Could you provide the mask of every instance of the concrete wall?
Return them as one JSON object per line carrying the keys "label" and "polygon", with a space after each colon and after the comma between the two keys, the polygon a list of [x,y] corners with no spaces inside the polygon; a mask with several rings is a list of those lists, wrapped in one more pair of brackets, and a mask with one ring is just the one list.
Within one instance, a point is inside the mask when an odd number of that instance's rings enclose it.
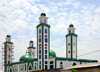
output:
{"label": "concrete wall", "polygon": [[61,60],[57,60],[57,68],[60,68],[60,62],[64,63],[63,64],[63,68],[68,67],[73,65],[73,63],[77,63],[75,64],[77,65],[81,63],[77,61],[69,61],[65,60],[67,61]]}

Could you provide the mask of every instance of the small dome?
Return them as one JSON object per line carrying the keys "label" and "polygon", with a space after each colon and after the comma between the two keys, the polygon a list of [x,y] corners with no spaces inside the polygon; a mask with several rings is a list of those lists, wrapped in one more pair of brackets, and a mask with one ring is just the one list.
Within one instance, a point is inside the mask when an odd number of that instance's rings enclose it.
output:
{"label": "small dome", "polygon": [[72,24],[70,24],[69,27],[74,27],[74,25]]}
{"label": "small dome", "polygon": [[52,50],[50,50],[49,54],[50,58],[55,58],[56,57],[56,53]]}
{"label": "small dome", "polygon": [[31,43],[33,43],[32,39],[30,42]]}
{"label": "small dome", "polygon": [[6,35],[6,37],[12,37],[10,35]]}
{"label": "small dome", "polygon": [[19,61],[27,61],[32,60],[32,57],[29,55],[23,55],[22,58],[21,56]]}
{"label": "small dome", "polygon": [[46,16],[46,14],[45,13],[41,13],[41,16]]}

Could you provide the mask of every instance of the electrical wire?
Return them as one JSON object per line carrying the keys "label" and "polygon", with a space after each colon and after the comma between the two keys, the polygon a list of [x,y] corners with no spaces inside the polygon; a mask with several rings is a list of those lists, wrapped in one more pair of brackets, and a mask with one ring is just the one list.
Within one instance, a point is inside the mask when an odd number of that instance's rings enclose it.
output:
{"label": "electrical wire", "polygon": [[95,51],[83,54],[78,56],[78,57],[86,55],[97,52],[99,52],[100,50],[96,50],[98,51]]}

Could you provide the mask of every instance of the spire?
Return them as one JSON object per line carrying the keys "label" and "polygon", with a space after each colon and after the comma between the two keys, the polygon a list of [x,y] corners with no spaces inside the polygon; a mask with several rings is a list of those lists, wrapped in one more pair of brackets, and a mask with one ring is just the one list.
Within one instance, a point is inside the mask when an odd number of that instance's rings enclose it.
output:
{"label": "spire", "polygon": [[74,25],[72,23],[68,26],[70,27],[74,27]]}
{"label": "spire", "polygon": [[34,43],[31,39],[30,43]]}
{"label": "spire", "polygon": [[41,16],[46,16],[46,13],[42,12],[44,13],[41,13]]}
{"label": "spire", "polygon": [[12,37],[10,35],[6,35],[6,37]]}

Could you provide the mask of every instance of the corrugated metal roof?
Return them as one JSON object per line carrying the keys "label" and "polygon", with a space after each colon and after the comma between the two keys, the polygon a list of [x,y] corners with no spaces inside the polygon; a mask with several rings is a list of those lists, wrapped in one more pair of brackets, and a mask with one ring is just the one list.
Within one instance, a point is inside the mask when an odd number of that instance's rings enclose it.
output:
{"label": "corrugated metal roof", "polygon": [[60,70],[67,70],[80,68],[93,67],[100,66],[100,62],[95,62],[97,63],[90,63],[77,65],[69,67],[62,69]]}

